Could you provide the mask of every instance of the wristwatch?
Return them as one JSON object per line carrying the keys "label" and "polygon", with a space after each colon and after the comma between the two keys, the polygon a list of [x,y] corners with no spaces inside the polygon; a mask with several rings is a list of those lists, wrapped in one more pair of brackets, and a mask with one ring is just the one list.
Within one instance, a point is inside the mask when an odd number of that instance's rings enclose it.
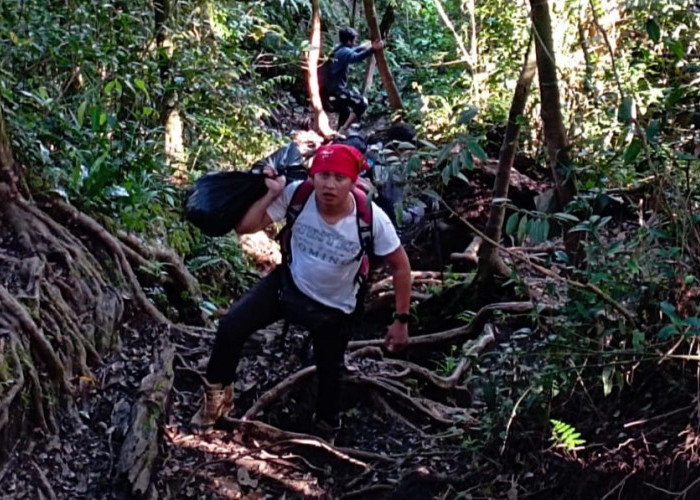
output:
{"label": "wristwatch", "polygon": [[399,322],[403,324],[408,324],[411,319],[411,314],[409,313],[394,313],[393,318]]}

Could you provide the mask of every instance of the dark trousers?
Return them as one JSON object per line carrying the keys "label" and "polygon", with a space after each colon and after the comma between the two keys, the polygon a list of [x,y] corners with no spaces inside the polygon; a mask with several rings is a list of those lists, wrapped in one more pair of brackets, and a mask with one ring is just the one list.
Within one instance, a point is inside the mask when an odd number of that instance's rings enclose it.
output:
{"label": "dark trousers", "polygon": [[342,127],[349,117],[351,112],[354,112],[358,118],[362,116],[368,107],[368,100],[363,96],[357,92],[347,89],[330,93],[326,96],[322,96],[323,109],[328,112],[336,112],[339,114],[338,119],[338,127]]}
{"label": "dark trousers", "polygon": [[339,411],[340,396],[339,387],[344,353],[354,329],[355,316],[323,305],[306,296],[294,286],[286,266],[281,265],[259,282],[229,309],[226,315],[220,319],[211,356],[208,363],[206,376],[209,382],[227,385],[233,382],[245,341],[256,331],[282,318],[304,326],[309,330],[313,343],[314,359],[317,370],[318,390],[316,410],[318,418],[333,423]]}

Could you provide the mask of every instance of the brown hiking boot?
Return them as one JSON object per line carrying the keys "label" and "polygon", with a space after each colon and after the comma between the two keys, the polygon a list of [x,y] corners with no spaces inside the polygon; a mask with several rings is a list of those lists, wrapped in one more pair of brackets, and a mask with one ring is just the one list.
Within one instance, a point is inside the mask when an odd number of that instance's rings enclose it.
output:
{"label": "brown hiking boot", "polygon": [[233,407],[233,388],[231,385],[225,386],[222,384],[211,384],[205,379],[203,380],[205,391],[201,407],[194,416],[191,421],[193,425],[203,429],[212,427],[219,418],[228,414]]}

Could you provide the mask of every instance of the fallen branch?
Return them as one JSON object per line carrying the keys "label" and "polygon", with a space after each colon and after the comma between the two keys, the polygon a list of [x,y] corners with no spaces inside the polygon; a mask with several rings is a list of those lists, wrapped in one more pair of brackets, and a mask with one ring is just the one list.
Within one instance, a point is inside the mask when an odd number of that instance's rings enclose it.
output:
{"label": "fallen branch", "polygon": [[173,383],[174,376],[173,363],[175,351],[173,346],[168,340],[168,335],[161,335],[159,343],[153,347],[153,354],[154,358],[147,376],[143,378],[139,391],[140,397],[131,410],[130,426],[120,452],[117,470],[126,477],[131,487],[132,494],[139,496],[145,494],[150,487],[151,473],[158,454],[158,447],[159,423],[165,415],[167,402]]}

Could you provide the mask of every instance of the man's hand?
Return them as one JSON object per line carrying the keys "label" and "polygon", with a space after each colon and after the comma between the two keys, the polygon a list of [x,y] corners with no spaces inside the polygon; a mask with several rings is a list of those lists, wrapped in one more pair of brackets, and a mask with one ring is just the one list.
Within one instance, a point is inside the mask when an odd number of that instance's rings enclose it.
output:
{"label": "man's hand", "polygon": [[396,353],[405,349],[408,344],[408,326],[406,323],[402,323],[398,321],[394,321],[389,327],[384,340],[385,348],[391,353]]}
{"label": "man's hand", "polygon": [[382,40],[375,40],[377,41],[373,41],[371,47],[376,51],[383,49],[383,48],[385,45],[384,41]]}
{"label": "man's hand", "polygon": [[277,172],[272,166],[268,165],[263,168],[263,174],[266,176],[265,181],[266,186],[270,194],[276,196],[280,194],[284,189],[286,185],[286,179],[284,175],[280,176],[277,176]]}

